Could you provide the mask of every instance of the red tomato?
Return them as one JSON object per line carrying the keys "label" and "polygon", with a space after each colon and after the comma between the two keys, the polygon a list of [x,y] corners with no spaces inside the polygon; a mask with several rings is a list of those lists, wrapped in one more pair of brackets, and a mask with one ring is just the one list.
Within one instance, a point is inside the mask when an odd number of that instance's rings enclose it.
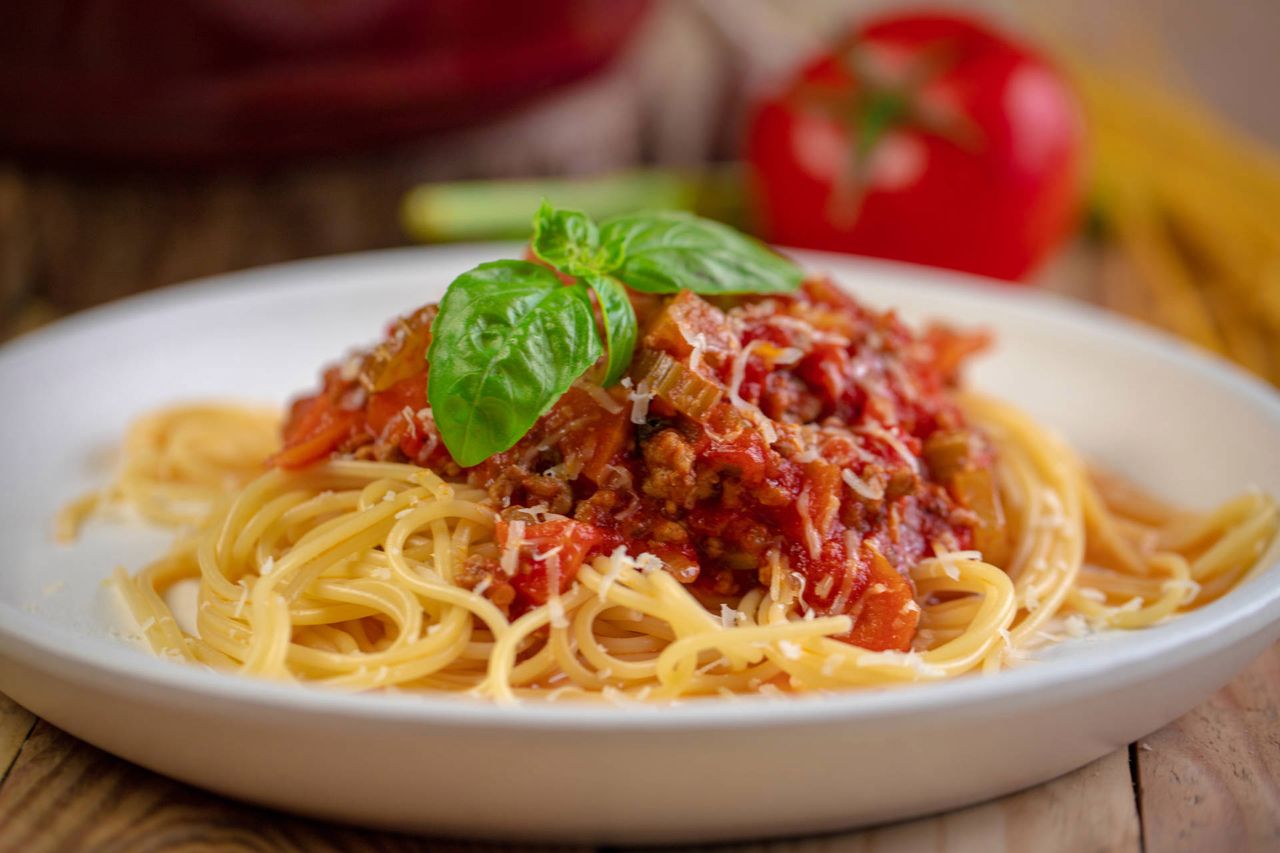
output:
{"label": "red tomato", "polygon": [[[585,558],[602,541],[601,531],[592,525],[565,519],[532,524],[524,528],[518,571],[510,582],[523,597],[534,605],[545,605],[551,596],[551,576],[550,556],[541,556],[555,554],[558,560],[558,593],[563,594],[569,590]],[[502,519],[496,523],[495,537],[500,547],[506,547],[511,525]]]}
{"label": "red tomato", "polygon": [[855,621],[848,638],[850,644],[877,651],[893,650],[910,651],[921,611],[915,604],[912,585],[894,570],[882,556],[876,553],[868,565],[868,586],[850,612]]}
{"label": "red tomato", "polygon": [[814,59],[776,96],[760,104],[750,125],[747,144],[762,228],[768,240],[786,245],[851,252],[957,269],[1012,280],[1025,277],[1073,230],[1079,206],[1083,127],[1079,107],[1061,76],[1037,53],[971,20],[947,14],[922,14],[879,19],[852,32],[837,50]]}
{"label": "red tomato", "polygon": [[337,407],[327,395],[321,394],[295,403],[289,419],[285,426],[283,448],[270,460],[270,464],[289,469],[299,469],[318,461],[329,454],[345,440],[359,420],[359,413],[343,410]]}
{"label": "red tomato", "polygon": [[[370,395],[365,412],[366,423],[373,434],[398,447],[411,460],[416,458],[424,443],[423,428],[415,413],[428,405],[426,393],[426,372],[421,372],[399,381],[386,390]],[[406,409],[413,418],[412,423],[405,415]]]}

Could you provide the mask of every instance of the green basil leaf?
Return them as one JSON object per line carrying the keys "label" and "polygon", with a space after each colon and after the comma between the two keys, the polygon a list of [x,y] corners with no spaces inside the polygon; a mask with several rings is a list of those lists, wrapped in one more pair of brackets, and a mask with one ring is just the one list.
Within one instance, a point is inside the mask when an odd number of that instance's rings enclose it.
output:
{"label": "green basil leaf", "polygon": [[585,285],[565,286],[552,271],[531,262],[506,260],[482,264],[454,279],[442,300],[439,313],[433,324],[429,360],[428,398],[445,446],[460,465],[471,466],[512,447],[600,355],[602,350],[589,295]]}
{"label": "green basil leaf", "polygon": [[604,321],[608,347],[607,373],[602,385],[607,388],[617,383],[627,371],[633,356],[638,333],[638,325],[632,304],[623,285],[616,279],[606,275],[591,274],[582,278],[596,294]]}
{"label": "green basil leaf", "polygon": [[609,220],[600,227],[600,240],[612,255],[622,258],[620,266],[610,271],[632,289],[649,292],[673,293],[685,288],[703,294],[769,293],[793,291],[802,283],[803,273],[799,267],[758,241],[726,225],[681,212],[659,211],[629,214]]}
{"label": "green basil leaf", "polygon": [[534,230],[531,246],[535,255],[545,262],[570,275],[582,276],[595,272],[603,273],[608,271],[606,256],[601,252],[599,231],[595,223],[583,212],[557,209],[544,200],[533,220]]}

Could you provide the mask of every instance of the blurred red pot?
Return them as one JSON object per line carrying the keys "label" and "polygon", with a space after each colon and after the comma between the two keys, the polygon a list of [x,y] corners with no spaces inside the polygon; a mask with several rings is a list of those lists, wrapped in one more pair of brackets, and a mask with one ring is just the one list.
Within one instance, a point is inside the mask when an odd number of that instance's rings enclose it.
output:
{"label": "blurred red pot", "polygon": [[232,160],[259,160],[353,149],[479,122],[551,88],[591,73],[614,55],[641,18],[650,0],[238,0],[50,0],[0,5],[0,146],[17,153],[185,164]]}

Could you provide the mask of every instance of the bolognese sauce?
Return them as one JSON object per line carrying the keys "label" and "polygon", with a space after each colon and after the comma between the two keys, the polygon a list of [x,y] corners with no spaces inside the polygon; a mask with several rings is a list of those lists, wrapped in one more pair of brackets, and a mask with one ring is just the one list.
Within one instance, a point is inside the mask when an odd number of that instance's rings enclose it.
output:
{"label": "bolognese sauce", "polygon": [[710,607],[735,600],[755,586],[790,587],[807,614],[851,616],[847,642],[872,650],[910,649],[920,614],[908,570],[936,553],[975,549],[999,564],[1006,554],[1008,538],[988,441],[968,423],[950,394],[963,361],[985,344],[984,337],[937,327],[915,334],[897,316],[861,305],[823,278],[813,278],[794,293],[766,298],[632,295],[642,334],[628,377],[609,390],[582,378],[513,447],[465,470],[455,462],[441,439],[427,400],[427,352],[436,307],[429,305],[393,323],[383,343],[326,370],[320,391],[293,403],[275,465],[296,469],[332,455],[414,463],[485,489],[497,511],[497,552],[473,552],[456,580],[516,615],[570,589],[583,561],[621,549],[670,573]]}

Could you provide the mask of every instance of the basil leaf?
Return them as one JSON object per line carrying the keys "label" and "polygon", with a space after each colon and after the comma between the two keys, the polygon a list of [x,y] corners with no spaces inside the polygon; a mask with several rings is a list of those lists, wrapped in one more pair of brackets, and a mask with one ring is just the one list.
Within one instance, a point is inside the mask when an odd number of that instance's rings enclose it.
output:
{"label": "basil leaf", "polygon": [[512,447],[602,353],[590,298],[584,284],[565,286],[552,271],[531,262],[507,260],[482,264],[455,279],[442,299],[427,357],[429,362],[428,398],[444,443],[458,464],[469,467]]}
{"label": "basil leaf", "polygon": [[613,254],[621,258],[621,265],[609,271],[634,290],[672,294],[684,288],[704,294],[768,293],[792,291],[799,287],[804,275],[799,267],[756,240],[722,224],[682,212],[660,211],[629,214],[609,220],[600,229],[600,241]]}
{"label": "basil leaf", "polygon": [[556,209],[544,200],[533,220],[534,230],[531,246],[535,255],[545,262],[570,275],[583,276],[594,272],[603,273],[608,272],[610,260],[601,249],[599,231],[596,225],[586,214],[577,211]]}
{"label": "basil leaf", "polygon": [[617,279],[603,275],[591,274],[582,278],[596,294],[604,321],[608,347],[607,373],[602,385],[607,388],[617,383],[627,371],[633,356],[638,333],[637,321],[632,304],[623,286]]}

